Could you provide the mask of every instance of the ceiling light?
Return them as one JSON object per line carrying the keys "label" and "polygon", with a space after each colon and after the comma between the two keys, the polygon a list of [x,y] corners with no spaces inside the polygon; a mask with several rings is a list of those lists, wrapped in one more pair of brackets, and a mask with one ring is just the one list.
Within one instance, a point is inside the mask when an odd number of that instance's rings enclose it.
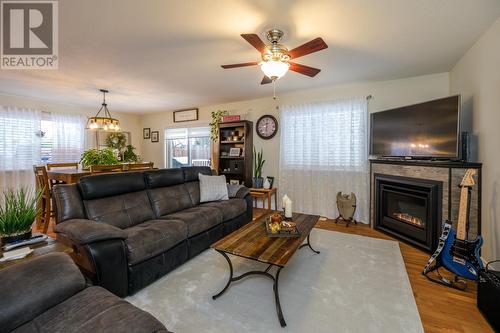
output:
{"label": "ceiling light", "polygon": [[[101,88],[100,90],[103,94],[103,102],[101,107],[97,113],[94,117],[89,117],[87,124],[86,129],[95,130],[100,130],[109,131],[107,130],[119,131],[120,127],[119,126],[119,119],[112,118],[107,106],[105,99],[105,95],[109,91]],[[102,110],[104,110],[104,115],[99,116]]]}
{"label": "ceiling light", "polygon": [[288,70],[290,65],[286,62],[273,60],[271,60],[264,62],[264,60],[261,64],[261,69],[264,74],[269,78],[272,80],[275,80],[280,78],[285,75]]}

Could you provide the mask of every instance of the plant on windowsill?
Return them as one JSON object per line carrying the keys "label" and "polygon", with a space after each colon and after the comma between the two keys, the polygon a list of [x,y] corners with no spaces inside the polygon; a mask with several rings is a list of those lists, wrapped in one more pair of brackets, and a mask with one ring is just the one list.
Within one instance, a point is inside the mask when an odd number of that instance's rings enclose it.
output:
{"label": "plant on windowsill", "polygon": [[87,150],[82,153],[80,162],[83,169],[89,169],[93,165],[112,165],[119,164],[119,161],[112,150],[109,147],[101,150],[91,149]]}
{"label": "plant on windowsill", "polygon": [[3,193],[0,206],[0,239],[2,244],[11,243],[15,241],[29,239],[31,236],[31,232],[32,226],[37,217],[41,215],[41,209],[38,203],[41,198],[42,192],[41,190],[32,190],[24,188],[20,188],[19,190],[9,189],[5,190]]}
{"label": "plant on windowsill", "polygon": [[253,160],[254,166],[253,171],[254,169],[253,186],[255,188],[262,188],[263,184],[262,169],[265,162],[265,160],[263,160],[263,154],[262,147],[259,153],[256,152],[255,145],[253,148]]}

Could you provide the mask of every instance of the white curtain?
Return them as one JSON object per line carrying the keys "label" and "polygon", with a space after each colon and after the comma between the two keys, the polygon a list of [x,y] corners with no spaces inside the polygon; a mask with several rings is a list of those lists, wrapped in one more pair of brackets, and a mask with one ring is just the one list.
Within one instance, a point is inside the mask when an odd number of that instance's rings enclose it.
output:
{"label": "white curtain", "polygon": [[16,188],[30,186],[34,186],[34,182],[33,165],[40,163],[41,117],[41,111],[11,107],[4,107],[0,106],[0,191],[10,188]]}
{"label": "white curtain", "polygon": [[85,137],[85,129],[87,118],[84,116],[76,114],[50,113],[48,117],[49,121],[43,125],[43,129],[45,132],[42,142],[42,150],[47,150],[45,154],[51,154],[48,156],[48,161],[56,163],[73,162],[78,162],[84,149]]}
{"label": "white curtain", "polygon": [[360,221],[368,223],[369,210],[368,203],[369,194],[368,175],[367,126],[368,118],[367,101],[365,97],[310,104],[283,106],[280,113],[281,130],[280,155],[280,171],[279,175],[280,195],[287,194],[293,202],[293,211],[320,215],[332,218],[337,218],[336,196],[339,191],[350,194],[352,192],[357,196],[357,207],[355,218]]}

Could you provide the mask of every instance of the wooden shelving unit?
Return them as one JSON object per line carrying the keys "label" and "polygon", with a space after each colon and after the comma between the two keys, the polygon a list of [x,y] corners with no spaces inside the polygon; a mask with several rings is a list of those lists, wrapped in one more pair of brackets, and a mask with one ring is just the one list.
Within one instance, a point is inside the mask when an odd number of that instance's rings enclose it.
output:
{"label": "wooden shelving unit", "polygon": [[[253,123],[250,121],[234,121],[232,122],[225,122],[219,124],[218,159],[218,174],[226,175],[227,181],[234,180],[238,180],[243,186],[252,187],[253,149]],[[240,152],[239,156],[229,156],[231,148],[239,148]]]}

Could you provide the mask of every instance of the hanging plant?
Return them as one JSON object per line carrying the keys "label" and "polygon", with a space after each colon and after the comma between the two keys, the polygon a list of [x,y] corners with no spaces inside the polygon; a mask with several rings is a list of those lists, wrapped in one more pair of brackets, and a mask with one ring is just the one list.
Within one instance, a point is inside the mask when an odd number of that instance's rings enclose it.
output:
{"label": "hanging plant", "polygon": [[228,115],[228,111],[226,110],[218,110],[216,111],[212,111],[211,114],[211,121],[209,125],[210,127],[211,132],[210,136],[212,141],[218,141],[219,137],[219,126],[218,126],[221,121],[223,117],[223,116]]}
{"label": "hanging plant", "polygon": [[107,136],[107,137],[105,141],[107,147],[112,148],[110,149],[118,150],[119,154],[121,151],[126,145],[126,137],[124,133],[112,133]]}

